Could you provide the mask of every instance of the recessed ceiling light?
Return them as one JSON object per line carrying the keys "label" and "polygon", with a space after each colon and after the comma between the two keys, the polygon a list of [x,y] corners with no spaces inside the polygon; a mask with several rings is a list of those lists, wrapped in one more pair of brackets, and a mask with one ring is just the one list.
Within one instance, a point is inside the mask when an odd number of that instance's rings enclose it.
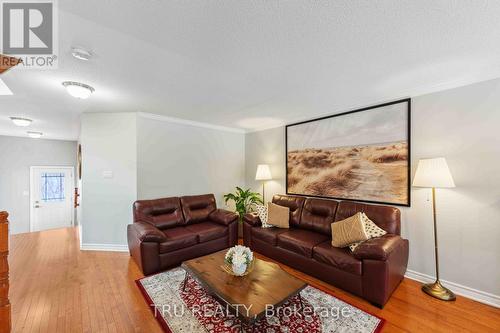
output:
{"label": "recessed ceiling light", "polygon": [[44,134],[41,132],[28,131],[27,133],[30,138],[35,138],[35,139],[39,138]]}
{"label": "recessed ceiling light", "polygon": [[94,88],[88,85],[82,83],[70,81],[66,81],[62,83],[62,84],[70,95],[76,98],[83,99],[87,99],[95,90]]}
{"label": "recessed ceiling light", "polygon": [[10,117],[10,118],[15,125],[23,127],[29,126],[32,122],[32,120],[27,118],[15,117]]}
{"label": "recessed ceiling light", "polygon": [[72,53],[73,57],[80,60],[87,61],[92,57],[92,53],[80,47],[72,47]]}

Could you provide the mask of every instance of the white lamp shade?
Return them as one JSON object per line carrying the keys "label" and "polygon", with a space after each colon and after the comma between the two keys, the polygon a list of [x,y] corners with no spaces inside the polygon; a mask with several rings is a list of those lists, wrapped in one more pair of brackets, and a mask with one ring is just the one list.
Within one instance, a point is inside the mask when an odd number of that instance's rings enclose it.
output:
{"label": "white lamp shade", "polygon": [[270,180],[272,179],[271,172],[268,164],[259,164],[257,168],[255,180]]}
{"label": "white lamp shade", "polygon": [[423,159],[419,160],[418,166],[414,178],[412,186],[416,187],[441,188],[450,188],[455,187],[453,179],[445,159],[441,157],[442,158]]}

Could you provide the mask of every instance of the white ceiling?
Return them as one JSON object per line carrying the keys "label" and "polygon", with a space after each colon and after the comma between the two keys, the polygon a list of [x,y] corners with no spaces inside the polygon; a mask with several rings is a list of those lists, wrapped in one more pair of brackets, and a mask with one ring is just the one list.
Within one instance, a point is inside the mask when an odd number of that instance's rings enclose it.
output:
{"label": "white ceiling", "polygon": [[[0,97],[0,135],[25,135],[26,128],[17,128],[9,121],[8,116],[25,116],[35,120],[30,129],[44,132],[46,138],[75,139],[79,136],[79,117],[82,112],[144,112],[250,130],[269,127],[362,106],[500,77],[500,1],[400,1],[269,1],[219,1],[59,0],[59,70],[42,71],[14,69],[1,76],[14,95]],[[96,93],[87,100],[77,100],[67,95],[60,83],[66,80],[80,81],[96,87]],[[93,51],[95,56],[89,63],[72,58],[69,49],[74,45],[83,46]]]}

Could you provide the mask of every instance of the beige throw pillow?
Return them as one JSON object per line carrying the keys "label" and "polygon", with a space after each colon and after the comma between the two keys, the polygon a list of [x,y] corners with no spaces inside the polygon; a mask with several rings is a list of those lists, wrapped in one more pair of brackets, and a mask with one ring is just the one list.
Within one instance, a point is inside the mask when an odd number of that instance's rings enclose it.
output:
{"label": "beige throw pillow", "polygon": [[289,228],[289,208],[287,207],[280,206],[270,202],[268,204],[268,215],[267,224],[275,226],[281,228]]}
{"label": "beige throw pillow", "polygon": [[369,238],[365,230],[361,213],[358,213],[350,217],[340,221],[332,223],[332,246],[342,248],[354,243],[366,240]]}

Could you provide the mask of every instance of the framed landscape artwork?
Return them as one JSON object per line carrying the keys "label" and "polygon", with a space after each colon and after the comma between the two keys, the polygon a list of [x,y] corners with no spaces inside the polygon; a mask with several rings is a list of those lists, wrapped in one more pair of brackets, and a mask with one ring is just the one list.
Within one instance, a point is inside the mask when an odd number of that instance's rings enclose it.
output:
{"label": "framed landscape artwork", "polygon": [[289,125],[286,126],[286,186],[287,194],[300,195],[406,206],[410,206],[410,125],[411,99],[406,99]]}

